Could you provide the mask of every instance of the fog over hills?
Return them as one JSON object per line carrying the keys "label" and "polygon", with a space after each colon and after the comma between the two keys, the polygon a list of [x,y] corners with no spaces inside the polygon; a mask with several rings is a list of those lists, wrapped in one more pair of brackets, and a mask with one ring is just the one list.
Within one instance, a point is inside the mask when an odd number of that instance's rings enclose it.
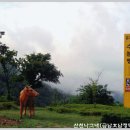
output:
{"label": "fog over hills", "polygon": [[[69,93],[74,93],[79,87],[87,82],[88,77],[94,77],[97,72],[103,72],[100,82],[102,84],[108,84],[108,90],[117,91],[117,90],[121,93],[123,93],[123,55],[124,57],[123,47],[124,33],[130,33],[130,17],[129,13],[130,9],[130,3],[110,2],[109,3],[105,2],[52,2],[41,2],[30,3],[25,2],[21,3],[14,2],[10,3],[6,2],[7,3],[0,3],[0,30],[5,31],[5,36],[0,40],[5,43],[12,49],[18,50],[18,56],[22,58],[25,54],[29,54],[33,52],[40,52],[44,54],[46,53],[50,53],[52,57],[51,62],[55,64],[59,70],[63,73],[64,77],[60,77],[60,84],[53,85]],[[121,97],[116,92],[115,97]]]}

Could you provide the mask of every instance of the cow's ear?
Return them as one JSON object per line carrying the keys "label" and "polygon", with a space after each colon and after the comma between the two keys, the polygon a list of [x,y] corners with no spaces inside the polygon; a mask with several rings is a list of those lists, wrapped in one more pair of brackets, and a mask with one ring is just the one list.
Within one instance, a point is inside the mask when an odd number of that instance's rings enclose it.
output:
{"label": "cow's ear", "polygon": [[25,89],[28,89],[28,86],[25,86]]}
{"label": "cow's ear", "polygon": [[27,88],[29,88],[28,84],[26,87]]}

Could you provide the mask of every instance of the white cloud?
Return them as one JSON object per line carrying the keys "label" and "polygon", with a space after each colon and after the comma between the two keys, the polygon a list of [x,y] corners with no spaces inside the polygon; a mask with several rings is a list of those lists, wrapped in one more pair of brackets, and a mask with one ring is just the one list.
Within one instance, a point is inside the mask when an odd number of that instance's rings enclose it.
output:
{"label": "white cloud", "polygon": [[38,52],[51,53],[52,57],[52,60],[55,64],[62,72],[64,75],[64,77],[60,79],[62,84],[59,85],[63,89],[74,92],[80,85],[87,81],[87,77],[93,76],[95,72],[103,71],[103,74],[101,80],[102,83],[107,83],[110,89],[116,90],[117,89],[121,91],[123,90],[123,39],[124,33],[130,33],[130,25],[129,27],[130,20],[129,9],[130,3],[102,3],[98,2],[93,3],[87,2],[85,3],[81,2],[52,2],[34,3],[28,2],[30,3],[15,3],[14,5],[10,3],[5,7],[5,3],[0,3],[0,28],[6,31],[6,36],[3,37],[3,41],[6,41],[10,47],[14,48],[19,51],[21,55],[34,51]]}

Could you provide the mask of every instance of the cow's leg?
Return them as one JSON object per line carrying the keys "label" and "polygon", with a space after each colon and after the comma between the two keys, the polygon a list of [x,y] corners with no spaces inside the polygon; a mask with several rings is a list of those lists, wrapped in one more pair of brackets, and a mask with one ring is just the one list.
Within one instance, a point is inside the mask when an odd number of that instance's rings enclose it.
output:
{"label": "cow's leg", "polygon": [[23,104],[21,102],[20,104],[20,118],[22,118],[23,108]]}
{"label": "cow's leg", "polygon": [[33,115],[34,117],[35,113],[34,103],[33,101],[32,108]]}
{"label": "cow's leg", "polygon": [[30,109],[30,117],[34,116],[33,115],[33,98],[31,98],[30,101],[29,105]]}
{"label": "cow's leg", "polygon": [[35,106],[31,105],[31,115],[34,116],[34,107]]}
{"label": "cow's leg", "polygon": [[31,106],[31,116],[34,116],[34,108],[32,103]]}
{"label": "cow's leg", "polygon": [[33,113],[32,112],[32,106],[30,106],[30,108],[31,114],[30,114],[32,118]]}
{"label": "cow's leg", "polygon": [[31,106],[29,106],[29,116],[31,119]]}
{"label": "cow's leg", "polygon": [[34,117],[35,112],[34,114],[34,98],[32,98],[31,106],[32,108],[32,114]]}
{"label": "cow's leg", "polygon": [[32,111],[33,115],[32,113],[33,117],[35,114],[34,104],[32,107]]}
{"label": "cow's leg", "polygon": [[25,105],[24,110],[24,115],[26,116],[27,105]]}

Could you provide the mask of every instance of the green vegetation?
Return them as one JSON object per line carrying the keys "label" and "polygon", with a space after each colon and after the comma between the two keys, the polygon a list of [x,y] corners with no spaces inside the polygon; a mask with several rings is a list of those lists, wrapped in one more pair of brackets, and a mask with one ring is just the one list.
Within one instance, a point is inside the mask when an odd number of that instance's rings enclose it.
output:
{"label": "green vegetation", "polygon": [[[28,116],[24,117],[23,118],[20,124],[15,126],[0,126],[3,127],[10,127],[27,128],[38,128],[36,127],[45,128],[73,128],[75,123],[90,123],[94,122],[96,123],[100,121],[101,119],[100,117],[96,117],[92,116],[88,118],[87,116],[83,118],[78,114],[74,113],[68,114],[63,114],[52,111],[50,111],[44,108],[45,109],[37,108],[36,111],[36,115],[35,117],[30,119]],[[0,112],[0,116],[2,116],[6,117],[10,119],[14,119],[19,120],[19,111],[17,110],[3,110]]]}
{"label": "green vegetation", "polygon": [[[7,45],[0,42],[0,95],[4,96],[6,95],[8,100],[14,100],[13,96],[13,91],[19,93],[19,89],[18,87],[21,86],[20,90],[27,84],[33,85],[32,86],[32,88],[38,88],[43,87],[42,82],[44,81],[56,83],[59,83],[59,77],[64,75],[57,69],[57,68],[54,64],[50,62],[51,58],[51,55],[47,53],[48,54],[36,53],[38,54],[33,53],[28,55],[25,55],[25,58],[18,58],[17,55],[17,51],[13,50],[10,49]],[[15,86],[18,86],[17,88],[13,87]]]}
{"label": "green vegetation", "polygon": [[[73,129],[75,123],[95,123],[106,122],[113,123],[115,119],[118,122],[130,122],[130,109],[126,109],[119,105],[119,103],[116,104],[111,94],[112,92],[107,90],[107,85],[103,85],[98,83],[101,73],[99,74],[97,79],[89,78],[89,82],[86,84],[81,86],[77,91],[80,92],[76,95],[73,95],[65,93],[56,88],[52,88],[47,82],[59,83],[59,77],[63,75],[51,61],[51,55],[47,53],[48,54],[36,53],[32,53],[28,55],[25,54],[25,58],[17,58],[17,51],[13,50],[10,50],[10,48],[4,44],[0,42],[0,127],[18,127],[23,128],[32,127],[36,128],[39,127],[43,128],[48,127],[61,127],[59,128],[68,127],[72,127]],[[25,117],[21,120],[18,119],[20,118],[19,111],[19,107],[17,106],[19,103],[19,94],[20,92],[26,84],[29,84],[41,94],[36,98],[36,105],[39,108],[36,108],[36,116],[30,119],[28,116]]]}
{"label": "green vegetation", "polygon": [[128,115],[124,114],[124,115],[120,113],[121,114],[117,114],[113,113],[114,114],[106,113],[108,114],[104,114],[101,120],[101,122],[106,123],[130,123],[130,114]]}
{"label": "green vegetation", "polygon": [[111,95],[111,91],[108,91],[107,89],[107,85],[102,85],[98,83],[100,75],[101,75],[101,73],[97,76],[99,77],[95,80],[91,78],[89,78],[89,82],[85,85],[80,86],[80,88],[76,91],[79,91],[79,99],[80,103],[90,104],[94,104],[96,108],[96,104],[105,104],[109,105],[110,104],[112,105],[114,102],[114,100],[112,96]]}
{"label": "green vegetation", "polygon": [[96,109],[94,105],[95,104],[67,104],[63,105],[52,106],[52,107],[50,106],[46,108],[51,111],[55,111],[59,113],[75,113],[79,114],[83,116],[90,116],[88,115],[100,116],[106,114],[113,114],[113,113],[115,114],[128,115],[130,116],[130,109],[122,107],[123,106],[118,106],[114,105],[112,106],[97,104],[96,107]]}
{"label": "green vegetation", "polygon": [[24,56],[26,57],[24,58],[19,58],[18,62],[19,70],[21,74],[28,83],[32,85],[33,88],[39,88],[41,86],[42,82],[42,81],[46,81],[55,83],[59,83],[59,77],[63,75],[62,74],[59,70],[58,71],[54,64],[50,63],[51,57],[51,55],[50,54],[46,54],[38,53],[37,54],[33,53],[29,55]]}
{"label": "green vegetation", "polygon": [[10,100],[11,98],[11,91],[10,93],[11,89],[11,85],[13,84],[13,78],[16,77],[17,73],[17,65],[16,61],[17,51],[11,50],[10,51],[9,47],[4,44],[3,45],[0,41],[0,70],[1,68],[0,76],[2,80],[2,83],[4,83],[6,87],[7,91],[7,99]]}
{"label": "green vegetation", "polygon": [[18,106],[16,106],[15,102],[0,102],[0,110],[7,110],[14,109],[18,109]]}
{"label": "green vegetation", "polygon": [[[36,127],[45,128],[56,128],[54,127],[61,128],[73,128],[75,123],[83,123],[87,124],[92,123],[112,123],[129,122],[130,124],[130,109],[124,108],[121,106],[117,106],[99,105],[98,103],[95,109],[94,104],[68,104],[64,105],[61,105],[53,106],[42,108],[41,107],[37,108],[36,109],[36,116],[30,119],[28,116],[24,117],[23,118],[20,123],[21,124],[10,126],[0,126],[3,127],[9,127],[28,128],[38,128]],[[1,110],[0,113],[0,117],[5,117],[9,119],[12,119],[19,120],[19,110],[15,109],[16,110],[12,109],[8,110]]]}

